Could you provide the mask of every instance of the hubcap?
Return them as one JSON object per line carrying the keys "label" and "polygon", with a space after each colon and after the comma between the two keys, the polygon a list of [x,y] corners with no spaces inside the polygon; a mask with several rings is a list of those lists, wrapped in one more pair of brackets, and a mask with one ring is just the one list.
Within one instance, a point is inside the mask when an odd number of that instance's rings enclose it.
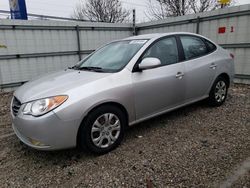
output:
{"label": "hubcap", "polygon": [[110,113],[106,113],[97,118],[93,125],[92,124],[91,134],[91,138],[94,145],[100,148],[106,148],[112,145],[118,138],[120,134],[121,128],[120,121],[118,117],[114,114]]}
{"label": "hubcap", "polygon": [[215,91],[215,98],[217,102],[221,102],[224,101],[225,97],[226,97],[227,87],[224,81],[220,81],[216,84]]}

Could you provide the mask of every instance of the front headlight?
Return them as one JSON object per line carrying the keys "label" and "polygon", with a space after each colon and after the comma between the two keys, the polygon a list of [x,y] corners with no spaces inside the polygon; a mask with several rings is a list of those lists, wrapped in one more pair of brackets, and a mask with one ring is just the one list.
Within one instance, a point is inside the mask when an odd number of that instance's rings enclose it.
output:
{"label": "front headlight", "polygon": [[45,114],[53,110],[65,102],[68,98],[68,96],[54,96],[56,97],[52,97],[38,100],[34,101],[24,104],[23,111],[22,109],[23,114],[27,115],[40,116]]}

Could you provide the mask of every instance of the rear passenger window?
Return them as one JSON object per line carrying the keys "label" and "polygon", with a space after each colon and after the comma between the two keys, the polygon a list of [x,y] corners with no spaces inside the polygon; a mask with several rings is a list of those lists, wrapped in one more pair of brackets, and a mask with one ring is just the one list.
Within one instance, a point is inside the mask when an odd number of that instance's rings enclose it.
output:
{"label": "rear passenger window", "polygon": [[181,41],[183,46],[185,57],[186,61],[187,60],[202,56],[206,54],[207,54],[207,49],[205,44],[201,38],[192,36],[180,36]]}
{"label": "rear passenger window", "polygon": [[205,39],[205,43],[207,44],[208,50],[210,52],[212,52],[216,50],[216,46],[212,43],[209,41]]}

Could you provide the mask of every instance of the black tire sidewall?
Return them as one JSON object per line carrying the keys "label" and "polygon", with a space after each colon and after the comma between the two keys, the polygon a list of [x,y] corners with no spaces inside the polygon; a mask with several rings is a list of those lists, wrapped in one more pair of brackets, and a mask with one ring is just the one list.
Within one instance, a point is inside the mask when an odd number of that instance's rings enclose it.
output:
{"label": "black tire sidewall", "polygon": [[[220,106],[226,101],[228,92],[229,84],[227,80],[223,77],[218,77],[215,81],[211,89],[209,96],[209,101],[210,105],[215,106]],[[215,97],[215,91],[217,83],[221,81],[223,81],[226,85],[226,94],[224,100],[220,102],[217,101]]]}
{"label": "black tire sidewall", "polygon": [[[84,120],[79,130],[79,138],[80,136],[79,143],[80,147],[85,150],[89,151],[96,154],[104,154],[115,149],[121,142],[124,136],[124,132],[125,126],[127,122],[126,121],[125,115],[121,109],[115,106],[111,105],[104,105],[97,108],[90,112]],[[118,138],[115,142],[115,143],[110,146],[107,148],[100,148],[94,145],[91,138],[91,131],[93,124],[96,120],[99,117],[106,113],[112,113],[116,115],[119,118],[121,126],[120,134]]]}

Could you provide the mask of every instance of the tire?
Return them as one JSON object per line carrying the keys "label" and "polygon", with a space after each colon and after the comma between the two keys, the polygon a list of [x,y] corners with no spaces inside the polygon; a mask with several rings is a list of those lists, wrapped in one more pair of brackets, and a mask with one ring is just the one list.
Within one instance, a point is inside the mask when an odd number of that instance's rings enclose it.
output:
{"label": "tire", "polygon": [[218,107],[222,105],[225,101],[227,97],[229,85],[229,84],[226,78],[219,76],[215,81],[211,89],[208,100],[209,104],[212,106]]}
{"label": "tire", "polygon": [[87,115],[80,127],[78,135],[79,135],[78,144],[82,150],[86,150],[92,153],[99,154],[104,154],[109,152],[113,150],[118,146],[119,146],[124,136],[124,129],[126,126],[127,120],[126,122],[126,117],[123,111],[119,108],[113,105],[104,105],[95,109]]}

